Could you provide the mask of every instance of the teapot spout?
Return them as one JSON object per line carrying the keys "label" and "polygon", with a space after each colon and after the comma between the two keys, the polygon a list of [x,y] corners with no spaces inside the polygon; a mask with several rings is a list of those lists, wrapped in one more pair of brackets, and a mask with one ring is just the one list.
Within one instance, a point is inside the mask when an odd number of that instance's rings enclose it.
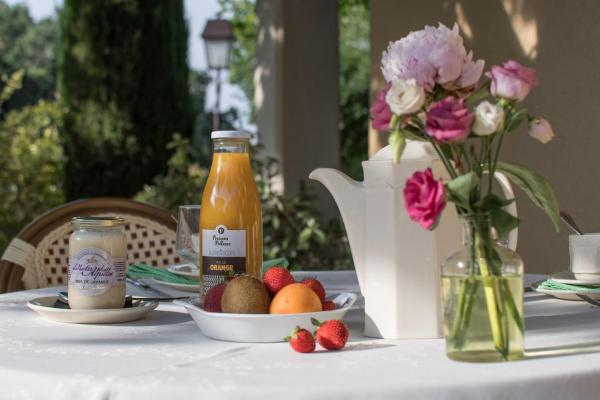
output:
{"label": "teapot spout", "polygon": [[332,195],[337,205],[343,220],[346,231],[351,248],[352,256],[361,290],[364,288],[364,277],[366,273],[364,265],[365,250],[366,195],[365,194],[364,183],[356,181],[339,171],[331,168],[319,168],[310,173],[309,178],[318,181],[324,185]]}

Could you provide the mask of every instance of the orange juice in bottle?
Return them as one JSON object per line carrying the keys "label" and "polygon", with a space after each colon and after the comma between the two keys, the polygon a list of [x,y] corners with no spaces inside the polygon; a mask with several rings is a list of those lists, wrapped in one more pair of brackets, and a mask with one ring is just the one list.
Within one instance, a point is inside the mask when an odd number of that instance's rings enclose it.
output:
{"label": "orange juice in bottle", "polygon": [[249,133],[239,131],[214,131],[211,136],[213,143],[213,158],[210,171],[202,197],[200,216],[200,234],[201,296],[205,295],[210,288],[238,274],[247,274],[260,278],[263,251],[262,216],[260,201],[249,158]]}

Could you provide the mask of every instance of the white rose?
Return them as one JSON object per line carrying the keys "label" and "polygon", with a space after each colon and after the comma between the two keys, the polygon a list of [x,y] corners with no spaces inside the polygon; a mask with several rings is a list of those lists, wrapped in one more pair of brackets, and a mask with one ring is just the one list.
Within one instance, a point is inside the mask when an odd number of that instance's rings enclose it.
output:
{"label": "white rose", "polygon": [[417,85],[416,81],[413,78],[408,80],[396,80],[392,82],[391,86],[386,95],[385,99],[391,110],[395,114],[399,116],[413,113],[421,109],[425,101],[425,92],[423,88]]}
{"label": "white rose", "polygon": [[491,103],[487,101],[483,101],[475,108],[475,117],[472,129],[476,135],[486,136],[496,132],[501,125],[504,119],[504,110],[500,105]]}

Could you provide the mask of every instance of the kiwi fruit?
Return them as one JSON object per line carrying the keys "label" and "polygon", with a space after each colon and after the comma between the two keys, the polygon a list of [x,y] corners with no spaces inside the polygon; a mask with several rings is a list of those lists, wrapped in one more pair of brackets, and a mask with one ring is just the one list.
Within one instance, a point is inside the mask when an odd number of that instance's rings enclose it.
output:
{"label": "kiwi fruit", "polygon": [[240,275],[229,282],[224,291],[221,300],[221,306],[222,312],[227,313],[255,314],[268,313],[270,304],[270,297],[266,288],[262,281],[254,277],[247,275]]}

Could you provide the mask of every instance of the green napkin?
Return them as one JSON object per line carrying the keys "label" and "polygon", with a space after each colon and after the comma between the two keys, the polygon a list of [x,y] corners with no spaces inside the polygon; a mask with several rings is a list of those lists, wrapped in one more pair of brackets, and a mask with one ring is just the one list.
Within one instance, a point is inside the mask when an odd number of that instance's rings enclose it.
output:
{"label": "green napkin", "polygon": [[538,288],[547,290],[562,291],[569,291],[592,292],[600,292],[600,287],[594,286],[576,285],[559,282],[551,279],[547,279],[547,280],[540,284]]}
{"label": "green napkin", "polygon": [[142,263],[138,263],[129,265],[127,273],[127,276],[133,279],[148,278],[154,278],[154,279],[171,283],[195,285],[199,284],[199,279],[190,278],[172,273],[166,270]]}
{"label": "green napkin", "polygon": [[[175,274],[163,269],[142,263],[130,264],[127,272],[127,276],[133,279],[148,278],[154,278],[154,279],[171,283],[196,285],[199,284],[199,280]],[[289,264],[286,258],[276,258],[278,259],[268,260],[263,262],[262,271],[263,275],[269,268],[278,265],[288,268]]]}

